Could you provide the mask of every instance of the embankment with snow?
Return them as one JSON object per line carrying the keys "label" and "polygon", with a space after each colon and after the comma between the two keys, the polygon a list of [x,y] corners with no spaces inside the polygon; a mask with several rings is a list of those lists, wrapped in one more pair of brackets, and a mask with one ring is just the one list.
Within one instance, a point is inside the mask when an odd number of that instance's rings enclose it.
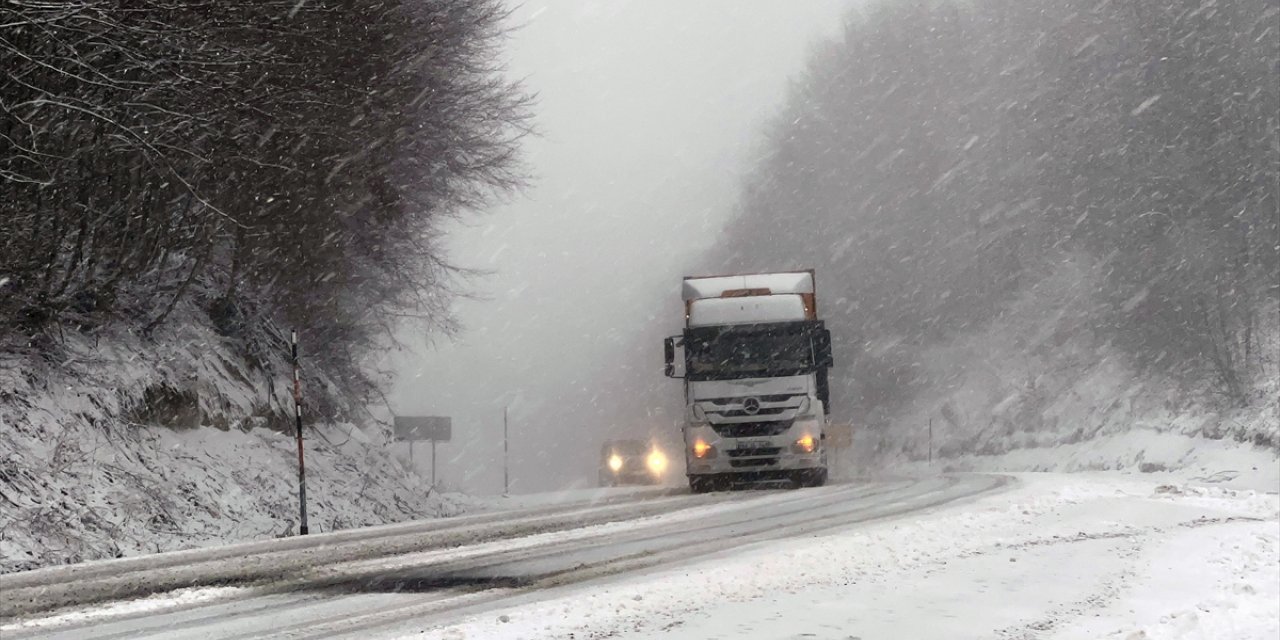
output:
{"label": "embankment with snow", "polygon": [[[284,354],[262,354],[252,361],[235,354],[255,352],[218,335],[198,313],[167,324],[148,339],[122,332],[89,335],[68,331],[56,350],[58,362],[30,352],[10,351],[0,354],[0,572],[297,534],[299,521],[297,450],[292,430],[291,372]],[[454,514],[463,508],[457,497],[439,495],[391,455],[389,427],[375,416],[339,423],[308,415],[305,436],[309,528],[315,532]],[[313,394],[328,381],[311,371],[305,381]]]}

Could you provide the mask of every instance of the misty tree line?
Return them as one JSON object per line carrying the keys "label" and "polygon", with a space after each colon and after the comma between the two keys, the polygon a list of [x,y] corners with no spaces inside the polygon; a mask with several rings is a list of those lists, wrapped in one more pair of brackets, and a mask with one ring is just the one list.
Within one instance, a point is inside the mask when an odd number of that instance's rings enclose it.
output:
{"label": "misty tree line", "polygon": [[1280,10],[1275,0],[1179,1],[974,0],[967,2],[889,2],[852,18],[841,38],[818,51],[769,132],[764,154],[745,189],[738,221],[729,229],[734,262],[745,268],[778,265],[818,267],[828,313],[853,342],[895,341],[906,346],[883,355],[852,352],[860,403],[892,406],[911,398],[920,348],[995,319],[1012,296],[1069,251],[1091,255],[1105,275],[1092,332],[1125,350],[1139,366],[1204,381],[1239,404],[1246,401],[1250,363],[1258,357],[1258,314],[1275,311],[1280,263],[1277,187],[1280,176]]}
{"label": "misty tree line", "polygon": [[371,346],[385,344],[399,320],[409,317],[446,327],[452,268],[437,245],[439,224],[518,186],[517,140],[524,131],[528,96],[504,77],[496,55],[506,9],[499,0],[272,0],[228,3],[205,0],[51,1],[0,4],[0,335],[11,349],[47,350],[54,327],[94,331],[107,324],[152,332],[186,304],[205,310],[219,331],[234,338],[271,342],[261,328],[277,324],[302,328],[315,361],[358,393],[370,387],[359,361]]}

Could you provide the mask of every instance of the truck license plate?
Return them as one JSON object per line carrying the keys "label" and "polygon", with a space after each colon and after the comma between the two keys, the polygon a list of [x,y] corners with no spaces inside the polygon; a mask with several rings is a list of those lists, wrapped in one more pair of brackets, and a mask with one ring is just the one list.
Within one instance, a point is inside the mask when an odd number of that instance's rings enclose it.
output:
{"label": "truck license plate", "polygon": [[736,448],[739,450],[749,450],[770,448],[773,444],[768,440],[755,439],[757,440],[738,440]]}

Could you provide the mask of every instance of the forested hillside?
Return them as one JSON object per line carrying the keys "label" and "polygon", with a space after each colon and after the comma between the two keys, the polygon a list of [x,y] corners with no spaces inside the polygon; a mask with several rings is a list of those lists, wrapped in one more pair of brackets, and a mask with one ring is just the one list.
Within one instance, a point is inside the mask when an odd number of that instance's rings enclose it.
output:
{"label": "forested hillside", "polygon": [[[1280,256],[1277,186],[1280,175],[1280,10],[1274,0],[1229,2],[978,0],[971,2],[884,2],[851,17],[842,37],[819,48],[773,123],[720,253],[710,260],[741,270],[817,267],[826,314],[840,343],[837,378],[846,385],[835,410],[862,422],[916,430],[931,416],[966,436],[955,447],[982,448],[1000,434],[1054,428],[1085,437],[1066,423],[1134,421],[1138,404],[1171,411],[1194,402],[1224,412],[1269,406],[1274,419]],[[1278,429],[1258,424],[1226,430],[1238,438],[1280,445]],[[1074,396],[1074,414],[1057,405]]]}
{"label": "forested hillside", "polygon": [[523,171],[516,156],[531,98],[505,76],[499,55],[507,9],[500,0],[271,0],[230,3],[184,0],[0,3],[0,552],[0,571],[293,533],[299,523],[289,330],[299,331],[313,532],[448,513],[452,509],[391,456],[386,412],[377,413],[386,378],[372,366],[401,332],[449,332],[449,303],[461,274],[447,259],[441,241],[442,222],[472,213],[521,186]]}
{"label": "forested hillside", "polygon": [[0,309],[0,352],[57,359],[59,336],[70,330],[91,335],[110,325],[150,335],[186,303],[199,308],[248,356],[264,360],[266,351],[285,349],[274,326],[298,327],[311,347],[308,363],[339,381],[338,393],[363,396],[375,388],[360,360],[372,347],[385,346],[395,324],[408,316],[425,321],[424,331],[445,328],[452,270],[438,245],[439,222],[485,203],[520,183],[515,144],[524,127],[527,96],[502,76],[496,56],[505,8],[496,0],[259,2],[227,4],[183,1],[6,3],[0,10]]}

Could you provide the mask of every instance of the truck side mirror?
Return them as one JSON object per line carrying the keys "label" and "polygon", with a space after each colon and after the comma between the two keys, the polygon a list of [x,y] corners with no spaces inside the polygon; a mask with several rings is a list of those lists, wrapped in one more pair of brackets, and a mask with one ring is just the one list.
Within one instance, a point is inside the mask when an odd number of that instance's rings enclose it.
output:
{"label": "truck side mirror", "polygon": [[815,365],[819,367],[834,367],[834,360],[830,330],[824,329],[814,336],[815,358]]}
{"label": "truck side mirror", "polygon": [[673,378],[680,377],[675,375],[675,350],[677,336],[669,337],[664,340],[664,355],[665,359],[664,374],[668,377]]}

